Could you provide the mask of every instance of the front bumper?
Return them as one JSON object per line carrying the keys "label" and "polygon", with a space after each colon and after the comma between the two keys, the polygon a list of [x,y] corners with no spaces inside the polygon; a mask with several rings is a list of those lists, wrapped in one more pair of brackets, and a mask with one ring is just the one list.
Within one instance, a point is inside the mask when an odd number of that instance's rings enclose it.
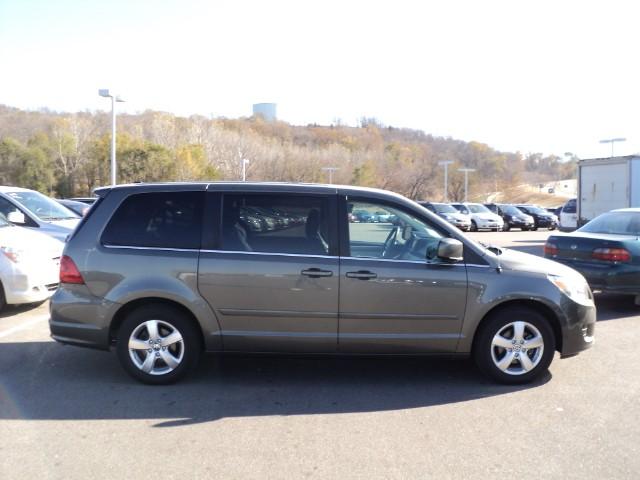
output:
{"label": "front bumper", "polygon": [[593,346],[595,339],[596,308],[594,304],[590,306],[579,304],[567,298],[563,310],[565,314],[566,322],[562,329],[562,338],[561,357],[565,358],[573,356]]}
{"label": "front bumper", "polygon": [[9,271],[3,272],[2,279],[6,301],[9,304],[22,304],[39,302],[48,299],[58,287],[58,271],[53,265],[46,269],[44,266],[36,267],[28,267],[12,264]]}
{"label": "front bumper", "polygon": [[504,223],[490,220],[475,220],[478,229],[502,229],[504,225]]}
{"label": "front bumper", "polygon": [[515,219],[511,219],[508,223],[509,223],[510,227],[519,228],[532,228],[536,225],[531,221],[527,221]]}

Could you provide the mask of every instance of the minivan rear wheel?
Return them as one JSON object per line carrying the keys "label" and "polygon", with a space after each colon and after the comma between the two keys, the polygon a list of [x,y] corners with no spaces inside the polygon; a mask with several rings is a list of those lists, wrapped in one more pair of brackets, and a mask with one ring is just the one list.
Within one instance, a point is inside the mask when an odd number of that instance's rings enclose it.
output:
{"label": "minivan rear wheel", "polygon": [[521,384],[530,382],[546,372],[553,358],[555,350],[555,339],[553,331],[547,319],[537,311],[524,307],[515,307],[501,310],[492,315],[482,326],[477,335],[474,347],[474,358],[478,367],[484,374],[497,381],[504,384]]}
{"label": "minivan rear wheel", "polygon": [[169,305],[148,305],[139,308],[128,314],[118,331],[116,349],[119,360],[126,372],[141,382],[158,385],[176,382],[186,376],[198,362],[201,352],[201,342],[192,323],[183,312]]}

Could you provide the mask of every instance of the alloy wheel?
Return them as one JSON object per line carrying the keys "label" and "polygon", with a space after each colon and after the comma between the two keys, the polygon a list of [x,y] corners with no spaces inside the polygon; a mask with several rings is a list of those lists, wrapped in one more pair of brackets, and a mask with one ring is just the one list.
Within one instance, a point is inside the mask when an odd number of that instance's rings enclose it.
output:
{"label": "alloy wheel", "polygon": [[164,375],[174,370],[180,365],[184,356],[184,343],[183,336],[177,328],[168,322],[160,320],[147,320],[136,327],[129,336],[128,347],[129,355],[134,365],[143,372],[152,375]]}
{"label": "alloy wheel", "polygon": [[543,356],[544,350],[544,340],[542,334],[535,326],[528,322],[522,321],[516,321],[505,325],[496,333],[491,342],[491,356],[495,366],[503,372],[510,375],[522,375],[534,369],[540,362]]}

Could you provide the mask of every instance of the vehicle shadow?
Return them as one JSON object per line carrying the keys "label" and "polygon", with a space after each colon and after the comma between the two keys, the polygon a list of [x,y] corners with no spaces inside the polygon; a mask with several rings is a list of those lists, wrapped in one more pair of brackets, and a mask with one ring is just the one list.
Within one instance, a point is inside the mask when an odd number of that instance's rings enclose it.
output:
{"label": "vehicle shadow", "polygon": [[383,411],[425,407],[481,399],[539,387],[551,379],[550,373],[537,382],[526,386],[503,386],[495,384],[481,376],[468,360],[436,358],[363,358],[206,356],[195,373],[185,381],[172,386],[147,386],[130,379],[119,366],[114,354],[68,347],[51,342],[0,343],[0,419],[80,420],[127,419],[156,419],[155,427],[172,427],[209,422],[228,417],[309,415]]}
{"label": "vehicle shadow", "polygon": [[7,305],[0,313],[0,318],[8,318],[23,313],[33,310],[41,306],[41,305],[46,302],[42,301],[42,302],[33,303],[17,305]]}
{"label": "vehicle shadow", "polygon": [[634,296],[628,295],[602,294],[594,294],[597,311],[597,320],[602,321],[615,320],[636,317],[640,312],[640,306],[634,304]]}

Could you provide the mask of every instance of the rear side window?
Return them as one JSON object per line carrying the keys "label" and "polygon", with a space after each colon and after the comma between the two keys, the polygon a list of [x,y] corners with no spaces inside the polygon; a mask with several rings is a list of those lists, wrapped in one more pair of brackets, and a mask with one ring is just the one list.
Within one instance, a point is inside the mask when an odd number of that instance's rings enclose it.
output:
{"label": "rear side window", "polygon": [[106,245],[147,247],[196,249],[200,248],[201,225],[204,197],[204,192],[154,192],[130,195],[119,207],[109,222],[102,236],[102,243]]}
{"label": "rear side window", "polygon": [[330,232],[329,203],[327,198],[311,196],[266,194],[252,195],[243,195],[227,194],[223,199],[222,232],[221,245],[223,250],[310,255],[329,255]]}

